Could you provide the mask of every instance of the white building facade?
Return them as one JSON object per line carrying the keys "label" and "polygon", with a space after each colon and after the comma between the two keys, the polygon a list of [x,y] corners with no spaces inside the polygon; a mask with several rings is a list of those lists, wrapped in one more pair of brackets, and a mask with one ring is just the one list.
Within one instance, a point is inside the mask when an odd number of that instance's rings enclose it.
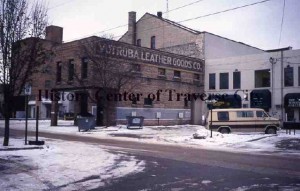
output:
{"label": "white building facade", "polygon": [[224,108],[228,107],[261,108],[265,109],[270,115],[274,116],[283,121],[300,121],[300,50],[292,50],[290,47],[281,49],[267,51],[261,54],[253,54],[249,55],[214,59],[207,59],[205,63],[205,93],[227,95],[228,99],[222,100],[215,104],[215,107]]}

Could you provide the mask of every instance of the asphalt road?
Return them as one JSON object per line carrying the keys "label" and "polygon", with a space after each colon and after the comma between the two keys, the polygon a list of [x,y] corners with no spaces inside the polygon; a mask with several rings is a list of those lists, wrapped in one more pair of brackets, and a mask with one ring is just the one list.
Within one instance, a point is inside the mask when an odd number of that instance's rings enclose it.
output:
{"label": "asphalt road", "polygon": [[[286,189],[295,190],[300,190],[300,158],[288,156],[276,156],[269,153],[260,155],[248,153],[235,153],[182,147],[140,143],[127,141],[121,141],[109,139],[100,139],[83,136],[69,135],[64,135],[52,133],[43,133],[39,136],[55,139],[60,139],[70,141],[78,141],[93,144],[101,145],[108,148],[111,152],[124,151],[141,159],[146,161],[146,168],[144,172],[129,176],[116,180],[104,188],[100,188],[97,190],[122,190],[126,191],[139,190],[169,190],[173,191],[186,190],[227,190],[244,189],[248,188],[251,190],[282,190]],[[17,130],[11,130],[11,134],[18,136],[23,136],[25,132]],[[34,135],[32,132],[28,135]]]}

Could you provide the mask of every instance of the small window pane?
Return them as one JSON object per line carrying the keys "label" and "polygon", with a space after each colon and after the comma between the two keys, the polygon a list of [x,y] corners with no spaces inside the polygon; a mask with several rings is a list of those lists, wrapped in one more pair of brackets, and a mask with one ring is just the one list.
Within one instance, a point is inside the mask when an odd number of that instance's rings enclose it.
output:
{"label": "small window pane", "polygon": [[228,73],[220,73],[220,89],[228,89],[229,87],[229,86],[228,79],[229,81],[228,76],[229,76]]}
{"label": "small window pane", "polygon": [[86,58],[82,58],[81,73],[82,71],[81,75],[82,79],[86,79],[87,78],[88,68],[88,59]]}
{"label": "small window pane", "polygon": [[151,49],[155,49],[156,45],[155,44],[155,36],[152,36],[151,39]]}
{"label": "small window pane", "polygon": [[144,105],[151,106],[152,106],[152,99],[148,98],[144,98]]}
{"label": "small window pane", "polygon": [[57,69],[56,75],[57,73],[56,78],[56,82],[61,82],[62,72],[62,63],[61,62],[57,62],[57,67],[56,71]]}
{"label": "small window pane", "polygon": [[255,73],[255,86],[256,88],[265,87],[270,87],[270,70],[268,69],[266,70],[256,70]]}
{"label": "small window pane", "polygon": [[229,119],[229,113],[227,112],[218,112],[218,120],[221,121],[228,121]]}
{"label": "small window pane", "polygon": [[137,46],[139,46],[140,48],[141,44],[141,39],[137,39]]}
{"label": "small window pane", "polygon": [[287,86],[293,86],[293,67],[288,67],[284,69],[284,85]]}
{"label": "small window pane", "polygon": [[174,78],[180,78],[181,76],[181,75],[180,71],[174,71]]}
{"label": "small window pane", "polygon": [[199,82],[200,78],[200,75],[198,74],[193,74],[193,78],[194,80],[198,80]]}
{"label": "small window pane", "polygon": [[69,71],[68,80],[71,81],[74,79],[74,60],[69,60]]}
{"label": "small window pane", "polygon": [[240,89],[241,79],[241,73],[239,72],[233,72],[233,89]]}
{"label": "small window pane", "polygon": [[158,75],[161,76],[165,76],[166,74],[166,70],[163,68],[158,68]]}
{"label": "small window pane", "polygon": [[238,118],[255,117],[254,116],[254,115],[253,111],[237,111],[237,113],[236,113]]}
{"label": "small window pane", "polygon": [[259,117],[264,117],[264,112],[262,111],[256,111],[256,116]]}
{"label": "small window pane", "polygon": [[215,89],[215,73],[211,73],[210,75],[209,73],[209,89]]}

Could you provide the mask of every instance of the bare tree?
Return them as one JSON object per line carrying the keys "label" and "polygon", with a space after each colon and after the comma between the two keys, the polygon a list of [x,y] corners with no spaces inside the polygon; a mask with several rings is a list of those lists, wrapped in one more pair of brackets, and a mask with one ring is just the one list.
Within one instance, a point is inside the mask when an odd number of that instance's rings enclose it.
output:
{"label": "bare tree", "polygon": [[0,72],[1,70],[0,80],[3,90],[3,99],[1,103],[0,110],[5,119],[5,129],[3,146],[7,146],[9,142],[9,120],[12,110],[13,96],[17,96],[21,94],[25,83],[33,73],[44,61],[47,56],[46,52],[41,50],[44,46],[39,39],[44,35],[45,28],[47,24],[47,10],[41,1],[35,3],[34,5],[30,6],[26,0],[0,0]]}

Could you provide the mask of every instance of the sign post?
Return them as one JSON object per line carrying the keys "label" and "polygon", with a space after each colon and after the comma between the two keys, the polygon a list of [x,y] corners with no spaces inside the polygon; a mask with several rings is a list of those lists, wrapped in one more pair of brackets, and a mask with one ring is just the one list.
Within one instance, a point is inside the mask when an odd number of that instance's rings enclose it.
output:
{"label": "sign post", "polygon": [[25,84],[24,92],[25,96],[25,145],[27,145],[28,129],[28,98],[31,94],[31,85],[27,83],[28,84]]}
{"label": "sign post", "polygon": [[211,99],[213,100],[206,100],[205,103],[208,104],[211,114],[210,117],[211,117],[210,122],[210,128],[211,134],[210,138],[212,138],[212,114],[213,104],[217,102],[215,99]]}

